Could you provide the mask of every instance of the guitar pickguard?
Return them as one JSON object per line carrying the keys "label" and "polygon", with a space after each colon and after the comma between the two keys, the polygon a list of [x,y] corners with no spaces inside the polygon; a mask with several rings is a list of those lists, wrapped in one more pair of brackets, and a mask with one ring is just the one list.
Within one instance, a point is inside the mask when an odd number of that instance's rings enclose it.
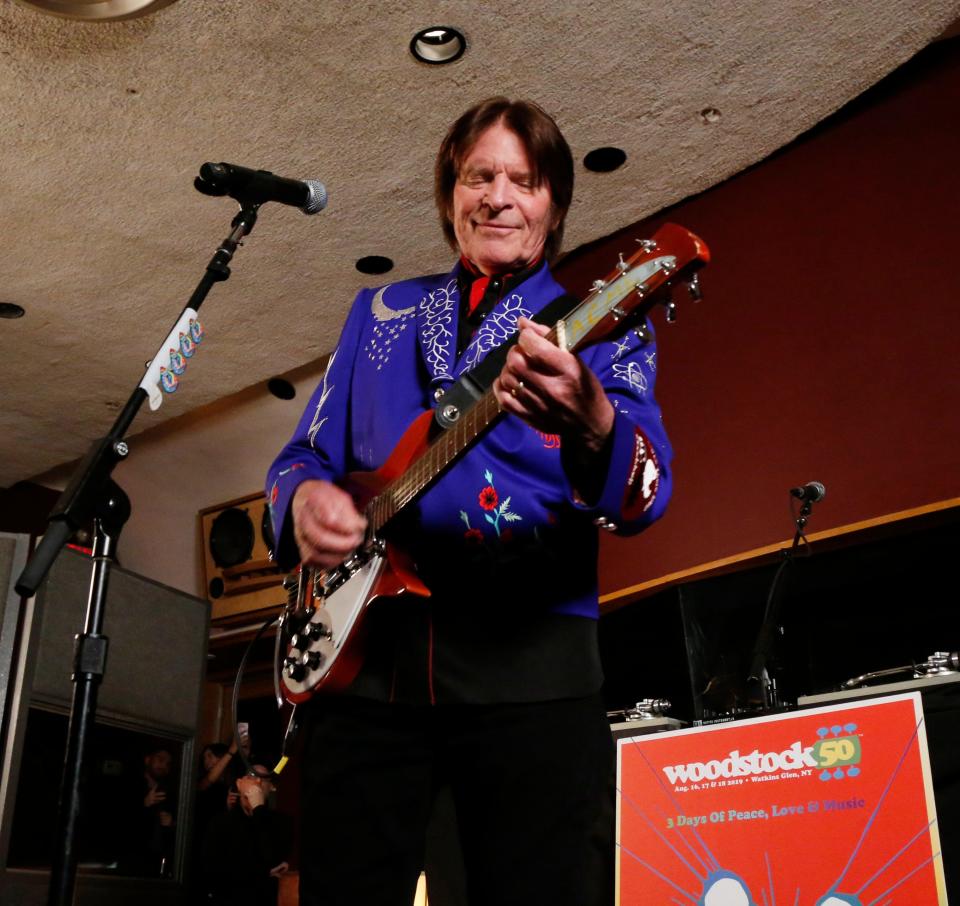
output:
{"label": "guitar pickguard", "polygon": [[[314,599],[314,611],[304,628],[293,637],[304,645],[301,649],[292,647],[288,657],[296,657],[305,670],[295,679],[287,669],[283,673],[283,683],[286,688],[285,695],[292,702],[303,701],[320,688],[341,689],[351,682],[359,668],[359,658],[351,658],[350,643],[359,629],[360,617],[373,595],[387,565],[387,557],[376,553],[328,596]],[[312,633],[322,633],[319,638],[310,638]]]}

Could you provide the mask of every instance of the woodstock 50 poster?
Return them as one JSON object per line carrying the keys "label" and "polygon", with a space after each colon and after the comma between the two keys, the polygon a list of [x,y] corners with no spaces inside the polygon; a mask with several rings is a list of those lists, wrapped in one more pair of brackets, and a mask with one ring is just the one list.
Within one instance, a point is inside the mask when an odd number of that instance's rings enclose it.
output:
{"label": "woodstock 50 poster", "polygon": [[920,695],[915,693],[618,740],[618,829],[617,890],[619,906],[879,906],[932,906],[947,903]]}

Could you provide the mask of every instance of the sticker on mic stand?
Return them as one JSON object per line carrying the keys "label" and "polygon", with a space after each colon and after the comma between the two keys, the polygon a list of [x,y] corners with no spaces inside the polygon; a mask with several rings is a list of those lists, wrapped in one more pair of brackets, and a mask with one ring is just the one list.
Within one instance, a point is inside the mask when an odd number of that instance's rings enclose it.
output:
{"label": "sticker on mic stand", "polygon": [[173,371],[169,371],[161,365],[160,372],[160,384],[164,392],[171,393],[175,392],[179,384],[179,379]]}
{"label": "sticker on mic stand", "polygon": [[170,351],[170,369],[174,374],[179,375],[183,374],[186,368],[186,363],[182,355],[178,350],[171,348]]}
{"label": "sticker on mic stand", "polygon": [[204,331],[198,319],[196,310],[188,307],[184,309],[176,323],[170,331],[154,358],[148,363],[146,371],[138,386],[147,393],[151,410],[157,410],[162,403],[163,393],[174,393],[179,384],[179,375],[185,371],[187,363],[185,360],[193,355],[199,342],[204,338]]}

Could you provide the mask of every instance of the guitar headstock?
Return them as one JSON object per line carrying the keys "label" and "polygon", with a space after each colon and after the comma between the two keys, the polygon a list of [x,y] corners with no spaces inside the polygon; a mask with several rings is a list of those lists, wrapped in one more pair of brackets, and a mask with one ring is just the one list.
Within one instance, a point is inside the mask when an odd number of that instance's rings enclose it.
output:
{"label": "guitar headstock", "polygon": [[686,285],[692,299],[699,302],[701,295],[697,271],[710,261],[709,249],[699,237],[682,227],[669,223],[664,225],[649,239],[637,240],[639,247],[628,259],[622,253],[614,269],[602,279],[595,281],[588,296],[565,321],[570,347],[596,342],[608,335],[622,332],[627,325],[642,319],[657,303],[665,306],[667,322],[675,321],[677,307],[670,290],[680,282]]}

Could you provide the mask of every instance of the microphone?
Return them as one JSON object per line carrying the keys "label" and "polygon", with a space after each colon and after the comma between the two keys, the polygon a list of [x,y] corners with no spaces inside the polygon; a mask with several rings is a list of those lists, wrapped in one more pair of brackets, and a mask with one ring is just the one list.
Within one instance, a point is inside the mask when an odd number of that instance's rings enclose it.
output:
{"label": "microphone", "polygon": [[199,175],[194,182],[195,188],[202,193],[213,196],[228,195],[244,205],[274,201],[298,208],[308,215],[317,213],[326,207],[328,198],[324,185],[316,180],[298,180],[280,177],[268,171],[251,169],[223,162],[217,163],[207,162],[201,166]]}
{"label": "microphone", "polygon": [[821,500],[825,497],[826,491],[825,487],[820,481],[811,481],[799,487],[790,488],[790,494],[801,501],[807,501],[814,503]]}

